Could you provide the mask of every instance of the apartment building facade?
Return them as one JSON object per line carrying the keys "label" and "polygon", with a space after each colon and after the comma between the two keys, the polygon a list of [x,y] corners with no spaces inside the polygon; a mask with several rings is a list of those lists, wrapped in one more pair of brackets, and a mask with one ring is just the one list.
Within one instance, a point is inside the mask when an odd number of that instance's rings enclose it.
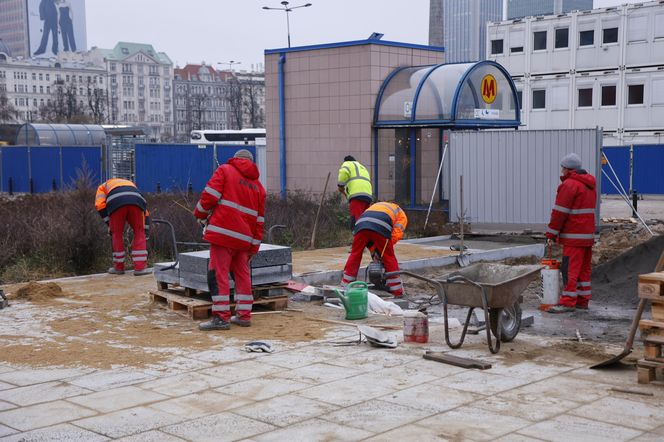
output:
{"label": "apartment building facade", "polygon": [[156,141],[172,141],[174,134],[173,103],[173,63],[164,52],[157,52],[151,44],[120,42],[112,49],[93,48],[85,55],[86,59],[105,68],[108,78],[110,121],[113,124],[140,126],[147,129],[149,138]]}
{"label": "apartment building facade", "polygon": [[664,2],[654,1],[622,6],[492,23],[487,26],[487,58],[502,64],[511,73],[521,97],[522,121],[527,129],[554,129],[603,127],[605,131],[604,145],[655,144],[664,143]]}
{"label": "apartment building facade", "polygon": [[[15,120],[19,123],[46,121],[57,116],[52,113],[77,111],[90,122],[95,121],[106,105],[108,81],[106,70],[89,62],[48,59],[40,59],[28,60],[12,58],[0,50],[0,93],[4,93],[17,113]],[[50,108],[54,101],[65,98],[68,100],[67,109]]]}

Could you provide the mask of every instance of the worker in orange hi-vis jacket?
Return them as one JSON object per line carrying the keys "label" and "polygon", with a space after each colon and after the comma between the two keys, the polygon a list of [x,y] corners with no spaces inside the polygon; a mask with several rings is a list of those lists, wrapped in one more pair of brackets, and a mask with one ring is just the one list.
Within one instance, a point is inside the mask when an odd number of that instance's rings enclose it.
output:
{"label": "worker in orange hi-vis jacket", "polygon": [[563,256],[561,268],[564,286],[562,295],[558,305],[551,307],[547,312],[554,313],[561,313],[570,312],[576,309],[587,310],[591,296],[591,273],[592,247],[594,243],[596,202],[597,198],[595,177],[583,170],[580,157],[573,153],[564,157],[561,161],[561,183],[558,188],[555,203],[552,210],[551,219],[546,231],[546,237],[550,246],[555,240],[563,245]]}
{"label": "worker in orange hi-vis jacket", "polygon": [[[266,192],[259,180],[259,172],[252,155],[247,149],[241,149],[225,164],[218,167],[204,189],[193,214],[204,224],[204,239],[210,243],[210,259],[208,275],[208,283],[213,303],[211,320],[200,324],[199,329],[204,331],[229,329],[231,322],[240,326],[247,327],[251,325],[251,314],[253,299],[250,269],[250,260],[258,252],[263,236],[264,215]],[[235,285],[236,316],[231,316],[230,301],[229,272],[233,273]]]}
{"label": "worker in orange hi-vis jacket", "polygon": [[133,182],[123,179],[113,178],[100,185],[97,190],[95,202],[95,208],[108,226],[109,233],[112,237],[113,265],[107,272],[113,274],[124,274],[125,270],[124,264],[125,260],[124,234],[125,224],[129,224],[133,231],[133,239],[131,257],[134,264],[134,275],[138,276],[152,273],[146,269],[148,256],[146,241],[149,236],[150,219],[146,201]]}
{"label": "worker in orange hi-vis jacket", "polygon": [[[406,214],[397,204],[388,202],[379,202],[370,206],[358,219],[354,227],[354,234],[352,248],[344,269],[341,284],[344,287],[356,280],[365,247],[373,254],[378,254],[384,265],[386,272],[399,271],[399,266],[394,250],[394,245],[402,238],[408,222]],[[402,281],[398,275],[387,279],[388,289],[393,296],[400,297],[404,294]]]}

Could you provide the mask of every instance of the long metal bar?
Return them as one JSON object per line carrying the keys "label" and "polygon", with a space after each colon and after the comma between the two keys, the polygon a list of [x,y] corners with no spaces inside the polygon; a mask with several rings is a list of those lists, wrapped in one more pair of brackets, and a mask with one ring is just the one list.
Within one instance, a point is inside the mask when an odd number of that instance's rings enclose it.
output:
{"label": "long metal bar", "polygon": [[629,198],[622,194],[616,185],[606,172],[606,171],[602,169],[602,172],[607,179],[617,190],[619,194],[632,210],[634,214],[636,214],[638,218],[649,233],[653,236],[655,235],[638,212],[634,208],[629,200]]}
{"label": "long metal bar", "polygon": [[434,198],[435,198],[435,194],[438,189],[438,185],[441,174],[447,150],[447,144],[445,144],[438,172],[433,190],[424,225],[424,229],[426,229],[431,211]]}

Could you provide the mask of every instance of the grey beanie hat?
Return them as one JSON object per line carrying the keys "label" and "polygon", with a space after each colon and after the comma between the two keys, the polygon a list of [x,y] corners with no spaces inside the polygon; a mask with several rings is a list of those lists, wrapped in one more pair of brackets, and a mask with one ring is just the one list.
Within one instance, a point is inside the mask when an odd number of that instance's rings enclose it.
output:
{"label": "grey beanie hat", "polygon": [[562,158],[560,165],[565,168],[573,170],[577,170],[582,168],[582,163],[580,157],[574,153],[570,153]]}
{"label": "grey beanie hat", "polygon": [[234,158],[242,158],[247,159],[253,162],[254,160],[253,154],[248,150],[246,149],[240,149],[234,154]]}

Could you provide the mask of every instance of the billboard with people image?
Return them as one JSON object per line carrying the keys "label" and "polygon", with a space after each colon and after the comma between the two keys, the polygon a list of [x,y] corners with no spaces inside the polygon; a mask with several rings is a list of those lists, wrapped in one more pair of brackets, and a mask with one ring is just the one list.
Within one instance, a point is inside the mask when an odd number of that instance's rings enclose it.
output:
{"label": "billboard with people image", "polygon": [[28,0],[28,14],[30,41],[30,51],[32,56],[39,57],[53,57],[62,52],[79,52],[87,49],[85,17],[85,0]]}

